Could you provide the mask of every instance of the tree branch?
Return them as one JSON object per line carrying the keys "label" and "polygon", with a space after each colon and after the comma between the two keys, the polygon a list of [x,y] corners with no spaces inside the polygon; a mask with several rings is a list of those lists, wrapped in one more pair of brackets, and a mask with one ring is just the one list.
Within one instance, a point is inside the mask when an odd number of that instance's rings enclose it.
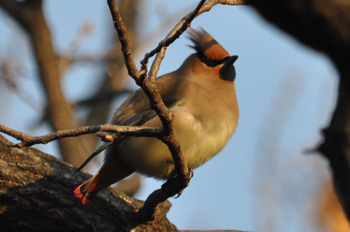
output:
{"label": "tree branch", "polygon": [[124,56],[125,62],[128,72],[128,73],[138,84],[138,81],[140,74],[136,67],[135,63],[132,57],[131,46],[129,41],[127,37],[127,33],[126,28],[119,12],[118,5],[117,7],[116,1],[111,0],[107,0],[108,6],[109,6],[112,17],[114,26],[117,31],[121,45],[122,52]]}
{"label": "tree branch", "polygon": [[[185,157],[182,154],[179,142],[177,141],[175,131],[172,124],[173,116],[168,110],[163,102],[159,93],[155,85],[155,78],[166,49],[166,46],[162,46],[160,54],[158,54],[152,67],[151,71],[150,82],[145,78],[147,70],[143,69],[140,73],[136,69],[136,66],[131,56],[130,44],[127,39],[127,33],[123,22],[120,16],[115,0],[108,0],[108,4],[111,12],[115,29],[118,31],[119,39],[122,45],[122,50],[128,71],[129,74],[144,91],[148,97],[153,108],[161,119],[165,134],[161,140],[167,144],[172,154],[174,161],[177,174],[176,185],[165,185],[170,186],[174,188],[168,188],[166,192],[162,190],[155,191],[152,196],[156,195],[157,197],[150,198],[146,201],[144,209],[141,211],[143,216],[148,219],[153,218],[155,207],[169,197],[183,190],[187,186],[192,175],[189,171]],[[181,27],[177,32],[178,36],[184,32],[180,33],[180,29],[188,27],[189,22],[193,20],[199,9],[204,4],[205,0],[202,0],[186,22],[186,25]],[[174,36],[173,42],[177,37]],[[143,76],[140,79],[140,74]]]}
{"label": "tree branch", "polygon": [[[76,127],[78,124],[74,117],[72,109],[70,105],[65,98],[61,88],[59,67],[58,68],[56,55],[52,44],[51,33],[45,19],[42,9],[42,0],[32,0],[30,1],[17,2],[15,1],[0,1],[0,6],[11,16],[18,22],[27,33],[31,43],[38,68],[40,80],[44,91],[46,95],[48,112],[51,125],[54,130],[58,130],[72,128]],[[88,143],[84,143],[83,139],[77,138],[70,138],[59,141],[61,152],[65,160],[75,165],[79,165],[93,149]]]}
{"label": "tree branch", "polygon": [[[186,186],[187,187],[192,176],[192,170],[189,170],[185,157],[182,153],[180,145],[176,137],[176,132],[172,124],[173,116],[169,111],[163,102],[155,83],[156,76],[165,54],[166,48],[180,36],[187,28],[195,17],[197,17],[206,0],[201,0],[194,11],[193,11],[183,18],[171,31],[164,40],[159,43],[158,46],[149,53],[147,53],[141,63],[142,67],[140,72],[136,71],[136,66],[131,56],[130,43],[128,42],[126,29],[120,16],[115,0],[108,0],[108,5],[109,5],[115,29],[118,31],[119,39],[122,45],[122,50],[128,71],[129,74],[143,90],[149,99],[152,107],[161,119],[165,134],[161,139],[169,148],[173,158],[177,175],[176,178],[168,180],[162,187],[162,189],[154,191],[147,199],[141,213],[146,220],[152,219],[154,211],[157,205],[177,193],[180,194]],[[241,4],[246,2],[244,1],[208,1],[210,2],[206,9],[201,12],[209,11],[214,5],[219,3],[226,4],[229,2],[233,4],[237,3]],[[147,74],[147,67],[148,59],[157,53],[157,55],[149,73],[149,79],[145,79]]]}
{"label": "tree branch", "polygon": [[120,193],[114,192],[111,188],[102,190],[94,200],[95,203],[87,206],[82,206],[80,202],[73,196],[73,191],[76,186],[83,182],[91,176],[81,172],[75,173],[76,168],[66,164],[59,160],[36,149],[30,148],[21,148],[11,147],[9,143],[4,137],[0,135],[0,152],[1,156],[0,169],[0,231],[36,231],[40,232],[55,231],[149,231],[176,231],[175,226],[170,223],[166,218],[166,214],[172,204],[165,202],[157,209],[157,220],[153,223],[143,224],[136,212],[142,206],[142,202]]}
{"label": "tree branch", "polygon": [[63,138],[72,137],[100,132],[109,132],[114,134],[117,136],[123,135],[124,136],[141,136],[160,137],[163,132],[163,128],[138,127],[133,126],[129,126],[109,125],[111,124],[89,126],[79,127],[73,129],[61,130],[41,136],[31,136],[23,132],[17,131],[0,124],[0,131],[13,137],[21,141],[21,143],[14,145],[18,147],[31,146],[35,144],[46,144],[49,142]]}
{"label": "tree branch", "polygon": [[194,18],[205,12],[210,11],[212,7],[213,7],[217,4],[240,5],[246,5],[248,1],[249,0],[210,0],[206,3],[204,4],[205,0],[204,1],[202,0],[197,6],[195,10],[191,12],[181,19],[177,24],[168,34],[165,39],[160,42],[157,47],[152,50],[148,53],[146,53],[142,61],[141,60],[142,68],[140,69],[147,71],[147,65],[149,58],[160,52],[161,48],[166,47],[167,47],[182,35],[185,31],[190,25]]}

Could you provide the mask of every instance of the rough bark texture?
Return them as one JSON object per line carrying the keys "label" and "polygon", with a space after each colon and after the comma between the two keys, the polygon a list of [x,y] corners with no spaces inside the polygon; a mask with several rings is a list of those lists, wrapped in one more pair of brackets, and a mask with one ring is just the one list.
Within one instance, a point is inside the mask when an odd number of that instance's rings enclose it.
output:
{"label": "rough bark texture", "polygon": [[324,137],[324,141],[318,149],[328,160],[333,174],[335,189],[348,219],[350,218],[350,112],[350,29],[350,0],[344,0],[253,0],[251,3],[261,14],[265,18],[296,38],[303,43],[317,50],[325,53],[331,58],[339,72],[339,88],[337,104],[329,127],[323,131]]}
{"label": "rough bark texture", "polygon": [[82,173],[75,173],[76,168],[66,164],[53,157],[33,148],[20,148],[10,147],[8,141],[0,135],[0,231],[129,231],[134,228],[137,231],[176,231],[175,226],[170,223],[166,218],[166,214],[170,207],[170,202],[163,203],[157,210],[155,220],[151,223],[144,223],[136,212],[144,203],[119,193],[113,192],[106,189],[101,191],[95,199],[88,206],[82,206],[80,200],[74,197],[73,191],[80,183],[89,178],[89,175]]}

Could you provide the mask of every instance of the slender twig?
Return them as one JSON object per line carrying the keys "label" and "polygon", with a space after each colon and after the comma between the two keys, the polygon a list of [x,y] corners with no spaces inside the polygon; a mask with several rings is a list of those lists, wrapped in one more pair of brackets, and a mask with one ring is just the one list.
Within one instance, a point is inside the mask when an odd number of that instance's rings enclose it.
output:
{"label": "slender twig", "polygon": [[115,0],[107,0],[113,20],[113,22],[114,26],[118,33],[120,44],[121,42],[122,51],[127,69],[128,70],[128,74],[138,83],[140,74],[136,67],[135,63],[132,57],[132,55],[130,43],[128,39],[127,34],[126,28],[120,14]]}
{"label": "slender twig", "polygon": [[218,5],[216,4],[229,5],[246,5],[248,4],[250,0],[210,0],[205,4],[203,6],[198,13],[198,15],[202,14],[203,13],[211,10],[213,6]]}
{"label": "slender twig", "polygon": [[155,91],[156,87],[155,81],[161,63],[164,58],[167,47],[177,39],[187,28],[198,13],[205,2],[205,0],[201,0],[194,11],[190,13],[185,17],[175,26],[164,40],[158,44],[158,46],[149,53],[146,54],[144,59],[141,62],[143,70],[141,70],[146,72],[148,59],[155,54],[157,54],[151,67],[149,74],[149,80],[145,79],[141,87],[149,98],[153,109],[155,110],[161,119],[164,130],[167,135],[162,138],[162,141],[168,146],[173,158],[176,172],[181,183],[178,188],[177,192],[180,191],[187,186],[192,175],[189,171],[186,159],[182,153],[181,148],[176,136],[176,132],[172,124],[173,116],[163,102],[159,93]]}
{"label": "slender twig", "polygon": [[[189,180],[189,171],[185,157],[182,153],[180,146],[176,138],[176,132],[172,124],[173,117],[164,104],[158,104],[158,109],[155,109],[158,115],[164,115],[161,118],[164,130],[169,132],[169,136],[163,137],[163,141],[167,144],[172,154],[174,162],[176,172],[181,178],[186,183],[180,184],[184,187],[188,186]],[[193,19],[194,19],[205,2],[205,0],[201,0],[195,9],[195,10],[190,13],[186,16],[175,26],[164,40],[158,44],[157,48],[153,49],[150,53],[146,54],[145,57],[141,63],[147,64],[148,60],[152,54],[157,54],[149,73],[149,79],[152,85],[155,85],[155,80],[161,63],[165,55],[166,50],[168,46],[176,40],[189,26]],[[147,94],[147,89],[143,88],[148,96],[151,94]]]}
{"label": "slender twig", "polygon": [[45,144],[49,142],[63,138],[70,137],[74,137],[86,134],[101,132],[108,132],[113,133],[117,135],[132,136],[148,136],[159,137],[163,132],[162,128],[137,127],[131,126],[123,126],[104,124],[106,125],[97,125],[80,127],[72,129],[62,130],[47,134],[43,136],[31,136],[23,132],[17,131],[0,124],[0,131],[17,139],[22,142],[15,145],[19,147],[30,146],[36,144]]}
{"label": "slender twig", "polygon": [[[192,21],[198,14],[201,8],[204,4],[206,0],[201,0],[194,11],[191,12],[181,19],[177,24],[168,34],[165,39],[160,42],[157,47],[152,50],[148,53],[146,53],[142,61],[141,60],[142,70],[148,71],[147,70],[147,65],[149,58],[150,58],[156,54],[159,53],[162,48],[166,48],[183,34],[185,30],[189,27]],[[152,79],[153,76],[150,75]]]}
{"label": "slender twig", "polygon": [[177,24],[168,34],[165,39],[164,39],[159,43],[157,47],[152,50],[148,53],[146,53],[142,61],[141,60],[142,70],[146,70],[148,61],[151,57],[158,53],[162,47],[167,47],[177,39],[178,39],[181,34],[189,27],[194,18],[205,12],[209,11],[214,6],[217,4],[228,5],[244,5],[248,4],[248,0],[210,0],[204,4],[205,1],[201,1],[197,6],[195,10],[191,12],[181,19]]}
{"label": "slender twig", "polygon": [[[164,104],[160,101],[159,107],[160,113],[155,109],[162,121],[163,126],[165,131],[169,131],[169,135],[167,137],[163,137],[162,141],[167,144],[174,160],[175,170],[177,174],[181,180],[180,185],[182,189],[187,186],[192,175],[189,171],[187,163],[186,158],[182,153],[180,145],[176,137],[176,132],[174,128],[172,123],[173,117]],[[161,42],[158,46],[145,56],[144,60],[140,63],[146,64],[152,52],[158,51],[150,70],[149,75],[149,79],[153,86],[155,83],[156,77],[161,63],[164,58],[167,47],[177,39],[189,26],[193,19],[194,19],[205,2],[205,0],[201,0],[195,9],[181,20],[171,31],[163,42]],[[147,89],[143,88],[148,96],[151,94],[147,94]],[[164,42],[163,46],[160,45]]]}

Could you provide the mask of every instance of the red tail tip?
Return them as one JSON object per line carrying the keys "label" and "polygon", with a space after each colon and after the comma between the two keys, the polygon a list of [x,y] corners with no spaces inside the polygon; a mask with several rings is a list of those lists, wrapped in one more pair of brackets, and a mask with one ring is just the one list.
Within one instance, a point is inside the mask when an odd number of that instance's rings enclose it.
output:
{"label": "red tail tip", "polygon": [[81,192],[81,186],[77,187],[74,191],[75,198],[76,197],[78,198],[81,199],[82,203],[82,205],[86,205],[90,203],[91,201],[91,199],[88,199],[86,196],[86,194]]}
{"label": "red tail tip", "polygon": [[85,195],[82,200],[82,205],[86,205],[90,203],[91,201],[91,199],[87,199]]}
{"label": "red tail tip", "polygon": [[74,190],[74,193],[75,197],[80,198],[80,199],[84,197],[84,194],[82,193],[80,188],[82,187],[80,186],[78,187]]}

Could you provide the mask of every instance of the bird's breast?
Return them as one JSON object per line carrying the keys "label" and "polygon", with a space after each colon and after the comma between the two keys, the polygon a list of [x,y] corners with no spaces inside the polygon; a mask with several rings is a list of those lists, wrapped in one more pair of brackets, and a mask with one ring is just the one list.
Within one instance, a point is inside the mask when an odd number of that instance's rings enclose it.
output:
{"label": "bird's breast", "polygon": [[[226,144],[235,130],[238,119],[238,108],[235,97],[231,92],[225,93],[225,91],[217,92],[215,97],[211,92],[203,91],[197,88],[190,90],[190,88],[185,91],[191,91],[169,109],[175,116],[173,122],[178,140],[179,140],[183,154],[186,156],[188,164],[193,169],[203,164],[219,152]],[[155,138],[139,137],[131,137],[125,139],[118,145],[117,152],[122,158],[139,172],[151,176],[158,178],[169,178],[174,170],[174,166],[172,157],[167,146],[159,140]],[[156,127],[160,127],[161,123],[158,117],[154,117],[145,124],[145,126]]]}

